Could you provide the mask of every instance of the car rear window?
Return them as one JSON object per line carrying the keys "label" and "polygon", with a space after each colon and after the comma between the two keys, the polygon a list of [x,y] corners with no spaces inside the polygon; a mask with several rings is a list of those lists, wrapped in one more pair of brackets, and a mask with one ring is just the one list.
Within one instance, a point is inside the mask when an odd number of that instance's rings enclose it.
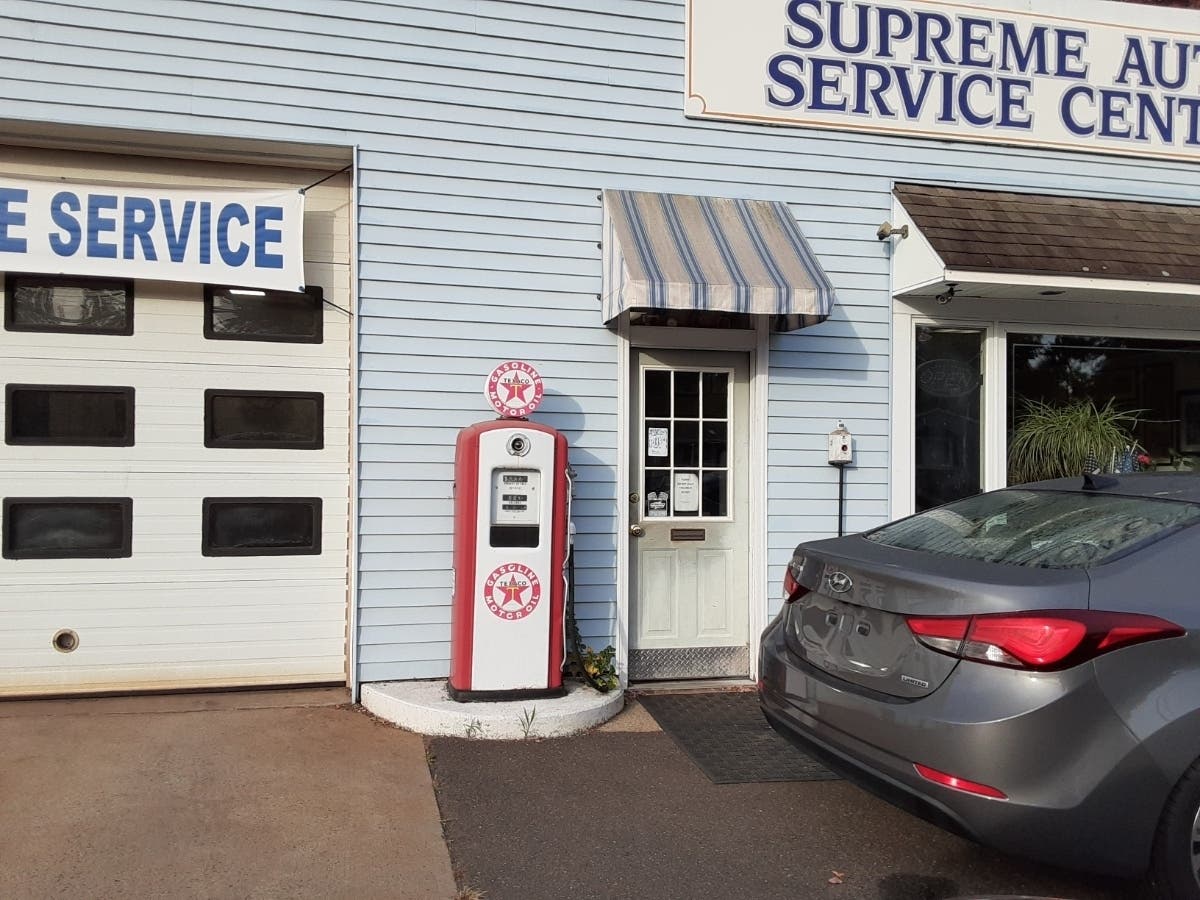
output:
{"label": "car rear window", "polygon": [[884,526],[865,535],[869,540],[889,546],[984,561],[1033,567],[1072,568],[1100,565],[1139,546],[1151,543],[1200,520],[1200,503],[1076,492],[1037,491],[1009,489],[974,496]]}

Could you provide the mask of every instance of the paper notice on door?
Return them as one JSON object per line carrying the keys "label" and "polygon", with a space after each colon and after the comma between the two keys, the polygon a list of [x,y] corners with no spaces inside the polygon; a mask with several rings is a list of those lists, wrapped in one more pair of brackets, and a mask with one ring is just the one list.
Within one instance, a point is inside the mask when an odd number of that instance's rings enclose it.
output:
{"label": "paper notice on door", "polygon": [[647,430],[647,455],[653,457],[667,457],[669,454],[669,429],[664,427],[649,427]]}
{"label": "paper notice on door", "polygon": [[699,476],[694,473],[676,473],[674,477],[674,490],[675,496],[674,507],[676,513],[693,513],[699,511]]}
{"label": "paper notice on door", "polygon": [[647,506],[646,513],[647,517],[666,517],[669,513],[669,494],[665,491],[647,493]]}

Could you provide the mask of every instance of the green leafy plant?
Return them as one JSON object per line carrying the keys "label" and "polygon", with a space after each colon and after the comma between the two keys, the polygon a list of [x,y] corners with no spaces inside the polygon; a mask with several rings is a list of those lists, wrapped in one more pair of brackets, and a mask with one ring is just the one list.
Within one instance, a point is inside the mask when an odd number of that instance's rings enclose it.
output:
{"label": "green leafy plant", "polygon": [[607,692],[616,689],[619,685],[615,664],[615,648],[611,644],[598,652],[589,647],[582,647],[580,656],[583,668],[590,682],[603,692]]}
{"label": "green leafy plant", "polygon": [[1020,483],[1082,474],[1090,456],[1103,468],[1108,468],[1114,455],[1119,457],[1128,448],[1136,453],[1139,448],[1132,434],[1139,411],[1118,411],[1111,399],[1100,408],[1090,399],[1058,405],[1037,401],[1025,401],[1009,445],[1008,463],[1010,483]]}
{"label": "green leafy plant", "polygon": [[477,718],[473,718],[464,726],[465,730],[465,736],[469,739],[473,739],[481,737],[484,729],[483,723]]}

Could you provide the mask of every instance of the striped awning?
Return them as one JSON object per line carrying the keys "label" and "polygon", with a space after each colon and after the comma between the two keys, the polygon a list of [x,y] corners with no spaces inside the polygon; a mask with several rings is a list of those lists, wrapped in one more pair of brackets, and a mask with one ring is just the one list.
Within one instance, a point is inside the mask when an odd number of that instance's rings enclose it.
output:
{"label": "striped awning", "polygon": [[607,324],[627,310],[706,310],[770,316],[774,331],[791,331],[818,323],[828,317],[835,299],[833,288],[785,203],[617,190],[603,191],[604,222],[604,263],[603,318]]}

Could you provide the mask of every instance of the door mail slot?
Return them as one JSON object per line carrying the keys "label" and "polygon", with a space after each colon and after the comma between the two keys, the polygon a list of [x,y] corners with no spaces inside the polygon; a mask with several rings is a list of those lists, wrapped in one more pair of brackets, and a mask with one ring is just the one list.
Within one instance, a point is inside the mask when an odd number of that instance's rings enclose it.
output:
{"label": "door mail slot", "polygon": [[706,530],[702,528],[672,528],[670,531],[670,540],[674,542],[691,541],[704,541],[706,538]]}

